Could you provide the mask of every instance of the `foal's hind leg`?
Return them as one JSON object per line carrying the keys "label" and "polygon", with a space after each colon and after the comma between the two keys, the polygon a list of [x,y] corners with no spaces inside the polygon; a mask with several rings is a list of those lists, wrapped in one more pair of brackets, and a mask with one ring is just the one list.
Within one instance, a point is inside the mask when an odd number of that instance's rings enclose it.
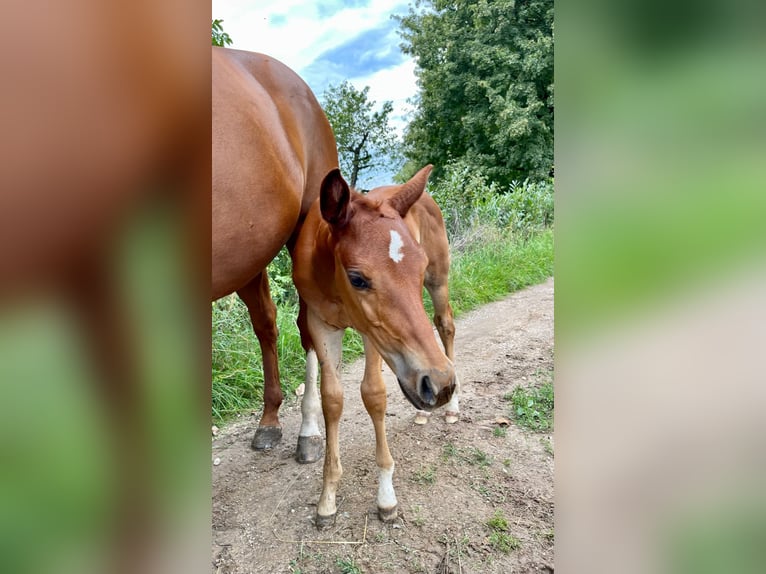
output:
{"label": "foal's hind leg", "polygon": [[278,417],[278,411],[283,399],[279,377],[276,346],[278,334],[276,323],[276,307],[271,299],[267,274],[265,270],[237,292],[248,308],[255,333],[259,341],[262,353],[264,377],[264,411],[251,444],[252,448],[256,450],[263,450],[270,449],[277,445],[281,439],[282,429]]}
{"label": "foal's hind leg", "polygon": [[[455,328],[452,308],[449,302],[449,290],[447,280],[447,273],[428,269],[425,284],[433,303],[434,309],[434,324],[438,332],[448,358],[454,363],[454,342]],[[450,424],[456,423],[459,419],[459,398],[460,384],[456,374],[456,387],[451,399],[445,407],[445,421]],[[419,410],[415,420],[416,424],[425,424],[430,414]]]}

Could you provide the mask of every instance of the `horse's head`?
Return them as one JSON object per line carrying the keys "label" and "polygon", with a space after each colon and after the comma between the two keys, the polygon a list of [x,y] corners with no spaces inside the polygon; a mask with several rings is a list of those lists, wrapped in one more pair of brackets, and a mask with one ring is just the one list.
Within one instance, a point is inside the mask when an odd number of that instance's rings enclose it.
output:
{"label": "horse's head", "polygon": [[455,368],[438,345],[423,305],[422,296],[425,272],[428,262],[426,255],[405,224],[404,216],[423,193],[432,165],[422,169],[405,184],[374,189],[367,196],[351,191],[337,169],[330,172],[321,183],[320,202],[322,217],[331,227],[335,261],[335,283],[353,326],[371,340],[396,375],[403,393],[416,408],[429,411],[448,402],[455,388]]}

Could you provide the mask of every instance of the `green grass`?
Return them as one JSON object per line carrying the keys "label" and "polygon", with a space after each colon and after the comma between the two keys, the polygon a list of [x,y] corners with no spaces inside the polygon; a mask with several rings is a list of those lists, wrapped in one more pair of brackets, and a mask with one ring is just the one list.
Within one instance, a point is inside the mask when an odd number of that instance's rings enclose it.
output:
{"label": "green grass", "polygon": [[505,397],[512,403],[512,411],[515,419],[520,425],[535,431],[547,431],[553,427],[554,391],[553,381],[547,381],[541,385],[528,388],[517,387]]}
{"label": "green grass", "polygon": [[340,569],[341,574],[362,574],[362,570],[355,561],[353,557],[349,558],[337,558],[336,564]]}
{"label": "green grass", "polygon": [[493,516],[485,523],[491,530],[489,541],[493,548],[504,553],[507,553],[520,547],[521,542],[510,534],[510,528],[507,520],[504,516],[501,510],[497,510]]}
{"label": "green grass", "polygon": [[[482,305],[499,299],[511,292],[542,282],[553,274],[553,230],[549,229],[527,236],[515,235],[508,231],[502,232],[489,228],[460,251],[453,253],[450,271],[450,301],[456,316]],[[429,316],[433,313],[430,299],[426,296],[426,309]]]}
{"label": "green grass", "polygon": [[422,465],[419,469],[414,472],[412,479],[415,483],[426,485],[433,485],[436,480],[436,468],[432,465]]}

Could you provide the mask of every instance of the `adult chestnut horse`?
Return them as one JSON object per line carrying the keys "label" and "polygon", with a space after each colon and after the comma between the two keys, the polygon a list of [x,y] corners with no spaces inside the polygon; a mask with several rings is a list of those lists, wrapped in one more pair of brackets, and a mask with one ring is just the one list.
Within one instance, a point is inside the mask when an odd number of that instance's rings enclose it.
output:
{"label": "adult chestnut horse", "polygon": [[[299,293],[307,304],[307,325],[321,369],[321,403],[326,429],[326,448],[322,492],[317,508],[316,524],[320,528],[332,525],[336,512],[335,496],[342,473],[339,451],[339,422],[343,405],[343,393],[339,378],[343,329],[351,326],[363,335],[366,363],[361,388],[362,399],[374,425],[376,440],[376,462],[379,469],[378,509],[381,520],[390,521],[397,516],[397,503],[392,481],[394,466],[385,435],[386,388],[381,373],[381,357],[391,367],[406,398],[418,409],[430,411],[449,402],[457,386],[457,379],[453,363],[438,346],[423,305],[422,290],[429,268],[433,271],[439,262],[428,258],[414,231],[414,222],[407,220],[408,213],[421,197],[432,167],[427,165],[405,184],[376,188],[366,195],[351,191],[337,169],[331,170],[322,182],[319,200],[312,207],[298,237],[293,259],[293,277]],[[303,404],[304,422],[319,403],[312,384],[307,386]],[[444,336],[451,337],[451,313],[444,312]],[[448,254],[443,252],[441,262],[448,260]],[[424,227],[419,234],[430,232]]]}
{"label": "adult chestnut horse", "polygon": [[270,296],[266,266],[286,244],[291,250],[301,224],[310,206],[318,196],[321,180],[327,172],[338,165],[336,146],[331,127],[310,88],[290,69],[273,58],[260,54],[213,47],[212,70],[212,300],[236,291],[247,306],[262,351],[264,370],[264,411],[252,443],[256,450],[271,448],[280,441],[282,432],[277,413],[283,398],[279,380],[276,350],[276,309]]}

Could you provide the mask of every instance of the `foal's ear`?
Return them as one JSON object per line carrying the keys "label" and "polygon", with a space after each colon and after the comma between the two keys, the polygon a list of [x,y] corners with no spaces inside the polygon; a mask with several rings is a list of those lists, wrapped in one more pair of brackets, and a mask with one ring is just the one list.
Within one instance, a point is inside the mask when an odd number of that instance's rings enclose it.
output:
{"label": "foal's ear", "polygon": [[396,209],[399,214],[404,217],[412,205],[419,199],[425,188],[429,176],[433,168],[431,163],[417,172],[409,181],[402,185],[400,190],[388,200],[389,204]]}
{"label": "foal's ear", "polygon": [[335,168],[326,175],[322,182],[320,190],[320,207],[323,218],[333,226],[342,227],[347,223],[348,219],[350,196],[350,191],[348,185],[342,177],[338,168]]}

